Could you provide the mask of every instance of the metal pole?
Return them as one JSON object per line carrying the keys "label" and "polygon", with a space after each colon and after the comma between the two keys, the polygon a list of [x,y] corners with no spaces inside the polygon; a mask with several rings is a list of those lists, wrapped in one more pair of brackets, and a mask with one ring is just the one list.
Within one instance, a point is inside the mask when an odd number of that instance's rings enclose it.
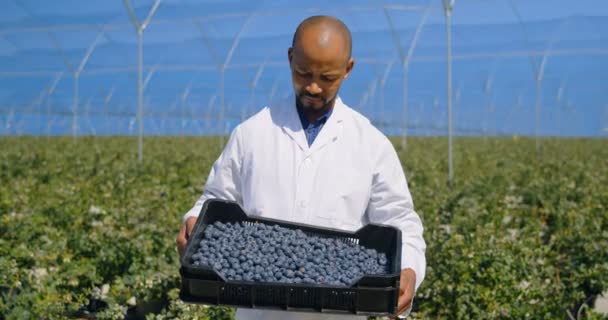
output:
{"label": "metal pole", "polygon": [[539,128],[540,120],[540,113],[541,91],[541,81],[542,81],[540,77],[537,77],[536,81],[535,92],[535,135],[536,149],[537,153],[540,152]]}
{"label": "metal pole", "polygon": [[407,125],[408,117],[407,113],[408,105],[408,82],[409,66],[404,64],[403,71],[403,125],[401,141],[401,148],[405,151],[407,144]]}
{"label": "metal pole", "polygon": [[539,137],[540,131],[539,124],[540,126],[540,109],[541,99],[542,81],[544,73],[544,69],[546,64],[547,59],[547,55],[544,55],[538,73],[536,74],[535,81],[535,124],[534,122],[535,130],[535,143],[537,155],[540,151],[541,145]]}
{"label": "metal pole", "polygon": [[138,160],[141,164],[143,160],[143,29],[139,27],[137,31],[138,43],[138,110],[137,114],[138,122],[138,127],[139,131],[138,136]]}
{"label": "metal pole", "polygon": [[383,75],[379,80],[380,90],[380,110],[381,108],[380,122],[384,125],[386,125],[385,108],[385,98],[384,87],[391,70],[394,63],[398,58],[394,58],[396,59],[391,60],[387,65]]}
{"label": "metal pole", "polygon": [[95,128],[92,124],[90,120],[90,111],[91,103],[91,99],[89,96],[89,98],[85,104],[85,107],[84,116],[86,120],[91,132],[93,136],[96,136],[96,132]]}
{"label": "metal pole", "polygon": [[422,102],[419,102],[417,115],[415,123],[415,127],[417,127],[419,131],[419,133],[422,133],[424,131],[421,119],[422,117],[420,116],[424,113],[423,112],[425,105],[425,103],[421,101]]}
{"label": "metal pole", "polygon": [[370,83],[359,101],[357,106],[357,110],[362,113],[363,113],[371,98],[371,92],[377,80],[373,79],[370,82]]}
{"label": "metal pole", "polygon": [[10,135],[11,123],[14,117],[14,107],[10,109],[6,122],[5,126],[6,132],[5,130],[6,135]]}
{"label": "metal pole", "polygon": [[255,100],[255,93],[256,87],[254,86],[250,86],[249,99],[248,103],[244,104],[243,105],[241,111],[241,115],[240,119],[242,123],[245,119],[248,110],[254,110]]}
{"label": "metal pole", "polygon": [[51,97],[49,96],[46,102],[47,112],[47,120],[46,118],[47,123],[46,134],[47,138],[50,138],[50,123],[51,125],[50,117],[51,101]]}
{"label": "metal pole", "polygon": [[403,70],[403,111],[404,121],[402,130],[401,145],[402,149],[406,149],[407,131],[407,119],[408,97],[407,89],[408,81],[409,63],[411,62],[414,51],[417,45],[417,42],[428,17],[433,1],[430,1],[424,12],[416,28],[414,36],[412,38],[407,54],[405,54],[396,28],[388,11],[388,7],[384,6],[384,13],[392,33],[393,38],[402,64]]}
{"label": "metal pole", "polygon": [[225,70],[230,63],[233,55],[235,51],[239,44],[242,35],[247,26],[254,16],[255,12],[252,12],[247,18],[239,30],[235,37],[224,61],[220,68],[220,104],[221,108],[220,117],[220,124],[221,128],[220,137],[220,152],[224,146],[224,137],[226,128],[224,116],[225,116],[225,105],[224,90]]}
{"label": "metal pole", "polygon": [[225,74],[225,65],[222,65],[221,69],[220,70],[220,81],[219,85],[220,95],[220,138],[219,143],[220,141],[219,147],[220,151],[223,149],[224,145],[224,134],[225,126],[224,122],[225,110],[225,104],[224,106],[225,100],[224,86]]}
{"label": "metal pole", "polygon": [[[430,121],[429,120],[430,124],[428,127],[428,135],[432,135],[435,133],[433,132],[434,128],[438,128],[441,126],[439,122],[434,118],[432,117],[435,115],[439,115],[441,111],[440,109],[441,107],[440,106],[439,99],[437,95],[436,94],[433,98],[433,110]],[[441,117],[438,118],[441,120]]]}
{"label": "metal pole", "polygon": [[77,134],[78,110],[79,88],[79,74],[75,72],[74,77],[74,95],[73,99],[74,107],[73,114],[72,129],[73,141],[75,144]]}
{"label": "metal pole", "polygon": [[53,83],[52,83],[47,92],[47,98],[46,102],[47,112],[47,131],[46,129],[47,134],[47,138],[50,137],[50,119],[51,99],[58,84],[64,72],[60,72],[54,79]]}
{"label": "metal pole", "polygon": [[266,64],[268,61],[268,57],[267,57],[263,64],[259,67],[250,85],[250,91],[249,104],[244,106],[242,112],[241,117],[241,121],[243,121],[245,117],[248,112],[246,111],[249,109],[254,110],[255,106],[254,107],[255,101],[255,93],[257,86],[257,84],[265,68]]}
{"label": "metal pole", "polygon": [[[189,97],[194,79],[194,76],[192,79],[184,89],[180,97],[180,105],[182,110],[186,110],[186,104]],[[186,132],[185,127],[187,123],[188,125],[188,119],[185,114],[185,111],[181,118],[182,120],[182,135],[187,135]],[[191,119],[195,115],[191,112]]]}
{"label": "metal pole", "polygon": [[210,122],[213,106],[217,97],[217,94],[213,94],[208,101],[207,108],[207,112],[205,118],[205,130],[207,130],[207,134],[209,134],[211,130],[209,121]]}
{"label": "metal pole", "polygon": [[[204,43],[208,48],[220,73],[220,79],[218,87],[218,93],[220,96],[221,103],[220,113],[224,112],[223,111],[224,97],[224,92],[223,85],[224,81],[223,76],[224,68],[225,64],[222,64],[217,53],[210,40],[206,32],[201,23],[198,20],[194,19],[192,21],[197,28],[202,37]],[[219,147],[221,151],[224,143],[222,135],[223,135],[223,129],[220,129]],[[208,115],[206,120],[205,118],[205,126],[208,134],[211,131],[209,123],[209,116]],[[214,95],[210,100],[208,106],[208,113],[210,109],[209,109],[212,105],[212,101],[214,101],[217,95]]]}
{"label": "metal pole", "polygon": [[124,5],[136,30],[138,39],[138,110],[137,114],[139,130],[138,139],[138,159],[139,163],[143,163],[143,32],[149,24],[160,4],[160,0],[156,0],[144,21],[140,25],[139,23],[132,7],[131,8],[130,0],[123,0]]}
{"label": "metal pole", "polygon": [[535,130],[536,150],[538,154],[541,148],[540,137],[540,127],[539,129],[540,121],[540,112],[541,96],[542,94],[541,89],[544,72],[548,59],[554,43],[559,35],[562,28],[570,22],[570,20],[566,20],[555,30],[544,53],[537,73],[535,78],[536,82],[535,95],[536,95],[535,104]]}
{"label": "metal pole", "polygon": [[77,138],[78,130],[78,119],[79,97],[79,81],[81,73],[93,52],[97,44],[100,40],[104,32],[103,29],[97,36],[93,43],[89,46],[79,66],[74,72],[74,107],[72,128],[73,136],[73,142],[75,143]]}
{"label": "metal pole", "polygon": [[488,127],[490,108],[490,94],[492,89],[493,79],[493,71],[485,81],[483,90],[484,96],[484,113],[482,125],[482,131],[484,136],[484,140],[487,144],[488,138]]}
{"label": "metal pole", "polygon": [[[379,82],[375,79],[371,81],[369,92],[369,99],[368,101],[371,106],[375,105],[377,103],[376,98],[376,94],[378,83]],[[369,113],[371,117],[371,115],[374,109],[373,107],[370,107]],[[373,123],[373,121],[375,120],[371,119]]]}
{"label": "metal pole", "polygon": [[[604,121],[600,120],[600,122],[604,122],[604,126],[601,130],[605,133],[603,134],[608,134],[608,102],[604,107]],[[600,127],[602,126],[601,124]]]}
{"label": "metal pole", "polygon": [[379,90],[380,110],[380,118],[379,122],[381,125],[381,129],[387,130],[383,127],[386,125],[384,114],[384,83],[380,78],[379,83]]}
{"label": "metal pole", "polygon": [[443,1],[444,6],[446,19],[447,63],[447,89],[448,111],[448,157],[449,163],[448,182],[450,187],[454,186],[453,185],[453,143],[452,134],[453,130],[452,119],[452,77],[451,44],[451,15],[453,8],[455,0],[453,0],[448,3],[448,0]]}
{"label": "metal pole", "polygon": [[278,88],[280,78],[280,72],[275,79],[275,81],[274,81],[270,91],[268,100],[271,102],[273,101],[275,95]]}

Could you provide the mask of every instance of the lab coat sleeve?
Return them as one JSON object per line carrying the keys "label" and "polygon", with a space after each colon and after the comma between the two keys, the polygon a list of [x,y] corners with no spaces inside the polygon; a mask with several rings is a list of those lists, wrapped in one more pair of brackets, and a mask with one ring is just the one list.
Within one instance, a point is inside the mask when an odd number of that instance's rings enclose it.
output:
{"label": "lab coat sleeve", "polygon": [[425,253],[426,245],[423,235],[423,226],[419,215],[415,212],[412,199],[404,172],[396,152],[389,140],[385,138],[385,142],[381,144],[379,152],[376,153],[370,201],[367,208],[367,215],[370,222],[394,226],[401,230],[402,238],[401,269],[412,268],[416,275],[416,291],[425,277],[426,261]]}
{"label": "lab coat sleeve", "polygon": [[190,217],[198,217],[205,201],[209,199],[219,199],[235,201],[242,204],[242,198],[240,184],[240,171],[242,159],[242,141],[240,128],[238,125],[233,131],[224,149],[218,159],[214,162],[204,187],[203,193],[190,210],[183,217],[184,222]]}

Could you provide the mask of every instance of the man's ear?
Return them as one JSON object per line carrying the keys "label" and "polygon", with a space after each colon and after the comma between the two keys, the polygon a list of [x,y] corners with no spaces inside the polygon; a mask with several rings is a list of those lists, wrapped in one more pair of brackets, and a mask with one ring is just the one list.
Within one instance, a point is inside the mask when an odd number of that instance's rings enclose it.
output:
{"label": "man's ear", "polygon": [[293,49],[291,46],[288,50],[288,60],[290,64],[291,64],[293,57]]}
{"label": "man's ear", "polygon": [[354,67],[354,63],[355,63],[354,59],[351,57],[348,62],[346,70],[346,74],[344,75],[344,79],[346,79],[349,75]]}

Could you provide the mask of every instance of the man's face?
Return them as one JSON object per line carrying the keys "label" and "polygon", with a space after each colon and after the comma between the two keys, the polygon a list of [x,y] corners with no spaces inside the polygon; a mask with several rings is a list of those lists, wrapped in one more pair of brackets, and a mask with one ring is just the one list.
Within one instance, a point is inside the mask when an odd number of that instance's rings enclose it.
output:
{"label": "man's face", "polygon": [[292,80],[297,102],[304,110],[311,112],[323,112],[332,106],[343,80],[347,78],[354,64],[353,60],[346,51],[343,41],[331,41],[326,45],[319,45],[318,36],[314,31],[306,31],[296,42],[293,48],[289,49],[288,54],[292,76]]}

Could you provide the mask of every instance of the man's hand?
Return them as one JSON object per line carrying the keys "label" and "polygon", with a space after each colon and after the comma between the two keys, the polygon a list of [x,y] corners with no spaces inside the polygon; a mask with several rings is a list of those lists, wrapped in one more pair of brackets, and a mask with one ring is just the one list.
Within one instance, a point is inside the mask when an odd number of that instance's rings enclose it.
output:
{"label": "man's hand", "polygon": [[394,316],[394,320],[399,315],[406,311],[412,304],[415,288],[416,277],[415,273],[413,269],[408,268],[401,271],[400,278],[400,284],[398,304],[398,312]]}
{"label": "man's hand", "polygon": [[180,257],[183,257],[186,248],[187,242],[189,238],[197,219],[196,217],[189,217],[182,225],[177,237],[176,241],[177,243],[177,247]]}

